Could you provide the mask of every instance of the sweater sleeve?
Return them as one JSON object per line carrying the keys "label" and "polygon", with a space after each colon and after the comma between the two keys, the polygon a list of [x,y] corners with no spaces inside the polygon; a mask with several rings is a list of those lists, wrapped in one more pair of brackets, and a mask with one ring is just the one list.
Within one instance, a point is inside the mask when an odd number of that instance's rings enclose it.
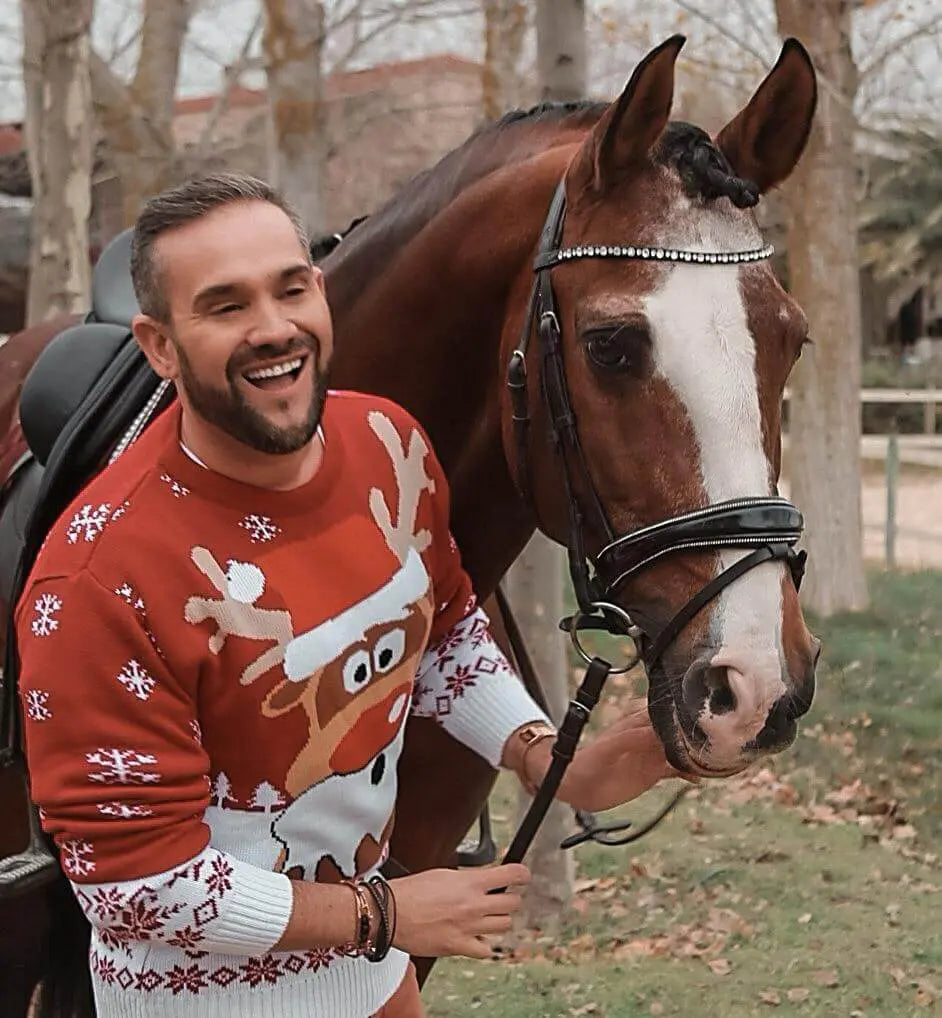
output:
{"label": "sweater sleeve", "polygon": [[[101,904],[105,899],[143,901],[140,884],[151,897],[151,913],[169,916],[192,911],[193,897],[220,887],[219,880],[206,884],[212,873],[225,871],[225,894],[215,893],[212,910],[219,912],[217,948],[238,954],[267,949],[279,939],[291,913],[291,888],[287,877],[235,861],[208,848],[209,830],[202,817],[209,800],[208,758],[200,741],[195,706],[196,691],[171,673],[127,590],[109,590],[86,568],[75,575],[39,579],[32,584],[19,604],[16,617],[24,727],[33,798],[39,807],[44,828],[57,842],[62,866],[93,924],[105,929],[110,921]],[[180,936],[175,922],[159,923],[143,939]],[[258,906],[266,917],[253,924],[250,915]]]}
{"label": "sweater sleeve", "polygon": [[412,714],[436,719],[454,738],[471,748],[495,767],[499,766],[505,742],[512,733],[525,724],[535,721],[550,721],[535,703],[490,633],[488,616],[479,608],[449,525],[450,507],[447,479],[430,446],[427,469],[435,484],[430,529],[431,538],[426,558],[434,588],[436,607],[428,649],[420,662],[413,699]]}

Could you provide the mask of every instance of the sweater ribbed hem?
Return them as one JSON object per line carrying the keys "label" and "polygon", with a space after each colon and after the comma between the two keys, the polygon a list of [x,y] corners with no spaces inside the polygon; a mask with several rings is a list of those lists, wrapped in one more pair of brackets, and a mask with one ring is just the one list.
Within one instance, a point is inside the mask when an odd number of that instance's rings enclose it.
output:
{"label": "sweater ribbed hem", "polygon": [[[151,948],[142,959],[142,965],[110,971],[105,982],[93,966],[93,985],[98,1018],[371,1018],[395,992],[403,980],[408,966],[408,955],[394,949],[382,963],[373,964],[361,957],[334,957],[327,966],[314,971],[304,970],[306,952],[283,952],[256,959],[210,955],[196,960],[174,951],[165,952],[180,959],[176,965],[166,964],[174,959],[163,956],[164,950]],[[164,985],[149,989],[159,976]],[[257,974],[268,968],[268,979]]]}

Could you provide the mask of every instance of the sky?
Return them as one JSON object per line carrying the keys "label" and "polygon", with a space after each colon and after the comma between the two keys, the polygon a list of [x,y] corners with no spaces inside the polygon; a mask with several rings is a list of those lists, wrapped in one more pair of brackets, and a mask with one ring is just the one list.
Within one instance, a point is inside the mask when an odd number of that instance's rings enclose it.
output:
{"label": "sky", "polygon": [[[592,40],[589,57],[592,91],[603,96],[619,91],[634,63],[650,45],[681,29],[691,37],[685,54],[713,53],[730,66],[750,65],[749,81],[755,81],[761,58],[766,67],[773,63],[780,43],[775,34],[771,0],[598,0],[587,0]],[[881,65],[879,74],[864,79],[858,106],[869,119],[895,111],[942,123],[942,0],[884,0],[871,3],[855,17],[855,53],[859,67],[866,68],[875,56],[935,18],[934,33],[926,32]],[[181,60],[179,95],[211,94],[218,89],[225,65],[235,60],[259,12],[259,0],[199,0],[199,10],[192,20]],[[445,16],[402,27],[359,52],[352,67],[446,50],[478,60],[483,56],[480,18],[456,13],[476,7],[474,0],[440,0]],[[135,36],[141,8],[140,0],[95,0],[93,42],[102,57],[113,60],[118,73],[128,74],[133,66]],[[22,118],[23,100],[20,79],[20,0],[0,0],[0,123]],[[329,66],[341,57],[343,38],[338,36],[329,44],[327,59]],[[325,0],[328,18],[349,7],[351,0]],[[263,85],[261,71],[242,80],[246,85]]]}

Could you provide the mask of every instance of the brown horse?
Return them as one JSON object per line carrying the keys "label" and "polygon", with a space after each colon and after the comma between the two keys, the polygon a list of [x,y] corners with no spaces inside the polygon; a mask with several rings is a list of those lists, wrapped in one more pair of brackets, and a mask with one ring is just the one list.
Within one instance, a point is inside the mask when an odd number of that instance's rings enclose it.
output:
{"label": "brown horse", "polygon": [[[646,56],[615,103],[541,107],[485,127],[351,233],[324,264],[337,337],[332,383],[391,396],[425,425],[450,479],[454,531],[479,594],[490,595],[537,525],[557,541],[572,541],[572,519],[590,560],[623,562],[610,539],[704,507],[742,505],[774,495],[780,464],[780,403],[785,382],[807,336],[803,315],[773,277],[750,205],[791,173],[806,143],[815,104],[815,76],[805,49],[792,40],[750,102],[715,138],[688,124],[669,122],[676,58],[683,40],[676,36]],[[705,774],[730,774],[789,743],[812,694],[817,645],[804,625],[794,585],[784,562],[772,558],[751,568],[697,610],[649,665],[649,708],[674,765]],[[412,871],[449,863],[490,790],[495,773],[428,719],[412,719],[407,737],[391,853]],[[651,556],[605,584],[613,600],[654,634],[745,553],[724,539]],[[558,325],[560,371],[570,407],[553,411],[543,344],[529,343],[534,254],[541,248],[552,271],[553,314],[537,314],[537,328]],[[519,343],[524,367],[526,432],[516,428],[505,372]],[[26,913],[41,925],[53,899],[37,895],[18,909],[17,930],[4,919],[5,938],[26,942]],[[565,199],[558,237],[540,237],[548,208],[561,180]],[[64,960],[30,947],[56,985],[62,983]],[[559,449],[548,436],[563,421],[572,445]],[[585,473],[569,470],[575,447],[584,459]],[[599,511],[573,516],[573,507],[595,505]],[[3,1014],[22,1015],[12,998]]]}

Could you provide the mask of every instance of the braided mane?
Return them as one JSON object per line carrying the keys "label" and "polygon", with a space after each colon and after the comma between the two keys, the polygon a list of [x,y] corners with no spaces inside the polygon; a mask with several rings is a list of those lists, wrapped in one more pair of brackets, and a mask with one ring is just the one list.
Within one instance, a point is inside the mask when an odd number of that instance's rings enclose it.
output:
{"label": "braided mane", "polygon": [[667,125],[658,142],[655,155],[659,162],[675,168],[689,196],[712,200],[726,196],[737,208],[750,208],[758,203],[760,195],[758,186],[753,182],[736,175],[726,158],[715,145],[707,133],[694,125],[680,121],[673,121]]}

